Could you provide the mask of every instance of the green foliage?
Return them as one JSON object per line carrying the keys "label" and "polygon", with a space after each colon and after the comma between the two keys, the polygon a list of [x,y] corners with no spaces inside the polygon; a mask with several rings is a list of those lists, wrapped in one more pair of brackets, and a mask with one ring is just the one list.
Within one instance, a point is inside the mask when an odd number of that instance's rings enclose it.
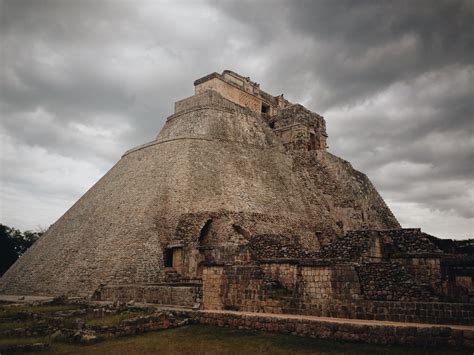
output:
{"label": "green foliage", "polygon": [[20,230],[0,224],[0,276],[3,275],[14,262],[35,242],[36,242],[43,233],[30,231],[21,232]]}

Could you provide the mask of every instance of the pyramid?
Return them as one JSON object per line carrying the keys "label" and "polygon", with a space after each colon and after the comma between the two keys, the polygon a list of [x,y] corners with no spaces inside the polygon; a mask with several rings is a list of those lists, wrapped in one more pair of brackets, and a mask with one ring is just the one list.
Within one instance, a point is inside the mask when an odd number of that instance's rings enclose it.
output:
{"label": "pyramid", "polygon": [[198,280],[201,275],[200,264],[210,255],[216,260],[246,263],[254,254],[247,253],[250,240],[256,241],[260,254],[265,255],[266,249],[276,245],[300,250],[303,256],[308,256],[352,230],[401,228],[399,224],[367,177],[353,168],[350,163],[326,151],[327,137],[324,118],[300,105],[291,103],[282,96],[273,96],[261,90],[258,83],[226,69],[222,74],[213,73],[195,81],[195,95],[175,103],[175,113],[169,117],[155,140],[130,150],[45,233],[0,279],[0,293],[5,294],[92,296],[100,287],[119,285],[154,285],[168,282],[170,267],[178,280]]}

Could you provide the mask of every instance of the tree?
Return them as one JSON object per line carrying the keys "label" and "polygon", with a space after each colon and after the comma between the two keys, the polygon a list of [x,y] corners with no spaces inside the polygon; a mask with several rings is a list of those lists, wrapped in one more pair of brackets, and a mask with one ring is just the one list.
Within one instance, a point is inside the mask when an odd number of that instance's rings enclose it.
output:
{"label": "tree", "polygon": [[42,231],[40,232],[27,231],[23,232],[17,229],[6,226],[7,225],[0,224],[0,276],[7,271],[10,266],[30,247],[34,244],[43,233]]}
{"label": "tree", "polygon": [[0,224],[0,275],[3,275],[14,262],[18,259],[18,255],[15,251],[14,246],[10,239],[9,227]]}

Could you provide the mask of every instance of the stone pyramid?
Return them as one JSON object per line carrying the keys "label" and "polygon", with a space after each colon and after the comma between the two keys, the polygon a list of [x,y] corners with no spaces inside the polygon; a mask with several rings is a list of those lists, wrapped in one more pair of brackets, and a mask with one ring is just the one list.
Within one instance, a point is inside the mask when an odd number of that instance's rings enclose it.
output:
{"label": "stone pyramid", "polygon": [[258,84],[231,71],[225,71],[221,74],[214,73],[195,81],[196,95],[175,103],[175,113],[167,119],[156,140],[127,151],[115,165],[60,218],[27,253],[16,262],[0,280],[0,294],[54,295],[61,294],[89,297],[100,287],[114,285],[151,285],[169,282],[167,271],[172,267],[176,278],[182,281],[200,279],[200,265],[206,253],[213,253],[215,259],[245,262],[249,256],[241,252],[250,239],[289,243],[308,255],[351,230],[400,228],[398,222],[366,176],[352,168],[350,164],[326,151],[326,132],[324,118],[298,104],[292,104],[281,96],[273,96],[261,90]]}

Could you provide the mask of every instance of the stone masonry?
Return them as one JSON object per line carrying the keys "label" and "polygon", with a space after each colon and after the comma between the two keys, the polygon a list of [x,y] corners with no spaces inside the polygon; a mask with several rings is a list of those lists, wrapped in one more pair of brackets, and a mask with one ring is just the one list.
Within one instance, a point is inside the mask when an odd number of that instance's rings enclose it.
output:
{"label": "stone masonry", "polygon": [[195,95],[175,103],[175,110],[153,141],[131,149],[44,234],[0,279],[0,294],[69,295],[105,300],[148,302],[213,310],[277,313],[416,322],[473,324],[474,258],[469,248],[458,248],[416,229],[403,229],[367,176],[355,170],[350,163],[328,152],[325,118],[298,104],[291,103],[281,95],[274,96],[260,89],[260,84],[226,69],[222,74],[212,73],[195,81]]}

